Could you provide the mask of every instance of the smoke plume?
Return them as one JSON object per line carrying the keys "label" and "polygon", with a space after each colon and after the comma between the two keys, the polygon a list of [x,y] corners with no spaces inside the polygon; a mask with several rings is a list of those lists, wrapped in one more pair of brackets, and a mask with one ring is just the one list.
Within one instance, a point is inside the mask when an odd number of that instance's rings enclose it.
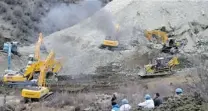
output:
{"label": "smoke plume", "polygon": [[99,12],[100,13],[96,15],[95,20],[97,24],[97,28],[101,31],[107,36],[115,36],[116,31],[115,27],[115,23],[114,22],[113,24],[114,20],[111,14],[111,13],[108,12],[104,10],[103,10]]}
{"label": "smoke plume", "polygon": [[100,9],[102,6],[102,4],[100,0],[85,0],[77,4],[68,4],[70,5],[65,4],[61,4],[57,5],[49,11],[49,12],[46,17],[42,18],[40,26],[42,30],[45,34],[49,34],[62,29],[67,28],[76,24],[81,21],[90,16]]}

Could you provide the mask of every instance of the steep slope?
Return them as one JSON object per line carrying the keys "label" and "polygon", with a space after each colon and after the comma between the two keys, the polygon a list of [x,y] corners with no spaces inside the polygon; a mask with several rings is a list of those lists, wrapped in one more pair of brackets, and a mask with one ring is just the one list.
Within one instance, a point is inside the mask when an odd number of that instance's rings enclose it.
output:
{"label": "steep slope", "polygon": [[[105,0],[26,0],[28,1],[22,0],[1,0],[0,3],[0,24],[1,22],[0,29],[1,33],[0,40],[0,49],[1,47],[2,42],[4,42],[3,38],[9,38],[13,40],[19,41],[22,45],[28,44],[32,42],[33,43],[36,39],[35,37],[37,36],[39,32],[41,32],[45,34],[50,34],[54,32],[71,26],[75,24],[85,18],[91,15],[97,10],[103,6],[108,2]],[[68,23],[64,24],[65,21],[69,22]],[[74,18],[73,20],[69,18]]]}
{"label": "steep slope", "polygon": [[[207,23],[207,19],[206,16],[208,8],[207,7],[207,2],[199,1],[201,2],[173,1],[150,1],[128,0],[114,0],[106,6],[91,17],[87,19],[79,24],[67,29],[54,33],[49,36],[45,38],[45,43],[48,50],[54,49],[58,55],[65,58],[65,68],[66,74],[93,73],[97,66],[106,64],[110,62],[120,62],[125,63],[124,66],[129,66],[130,63],[134,69],[137,67],[140,60],[144,60],[148,63],[148,56],[144,56],[147,58],[140,58],[139,55],[143,55],[149,51],[144,47],[147,42],[143,34],[143,30],[148,29],[154,29],[163,26],[170,30],[170,26],[176,28],[182,25],[187,24],[192,21],[198,21],[203,23]],[[118,52],[111,52],[106,50],[102,50],[98,49],[99,44],[100,45],[107,35],[115,35],[116,33],[114,27],[114,23],[120,23],[121,29],[117,36],[121,44],[128,45],[130,50],[126,51]],[[139,48],[131,47],[132,42],[134,42],[136,41]],[[187,46],[192,49],[193,45],[192,44]],[[187,38],[183,34],[180,38]]]}

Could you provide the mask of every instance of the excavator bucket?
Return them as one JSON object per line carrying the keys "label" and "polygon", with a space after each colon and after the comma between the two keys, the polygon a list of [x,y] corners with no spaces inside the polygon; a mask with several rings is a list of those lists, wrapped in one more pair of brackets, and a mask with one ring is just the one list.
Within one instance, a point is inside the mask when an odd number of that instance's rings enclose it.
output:
{"label": "excavator bucket", "polygon": [[36,44],[35,49],[35,54],[36,52],[35,57],[39,62],[40,60],[40,47],[43,41],[43,38],[42,33],[39,33],[39,38]]}

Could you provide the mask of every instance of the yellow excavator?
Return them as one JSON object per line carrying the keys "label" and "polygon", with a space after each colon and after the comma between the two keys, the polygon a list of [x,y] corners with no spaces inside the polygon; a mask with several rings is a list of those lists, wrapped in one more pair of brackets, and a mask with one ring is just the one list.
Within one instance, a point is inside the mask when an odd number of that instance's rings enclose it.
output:
{"label": "yellow excavator", "polygon": [[25,102],[32,101],[39,101],[40,99],[44,99],[44,98],[49,96],[49,95],[53,93],[51,92],[50,92],[48,87],[46,85],[46,79],[49,73],[50,74],[57,73],[61,70],[62,66],[60,61],[56,60],[55,59],[55,54],[52,50],[46,59],[43,63],[43,64],[40,69],[40,72],[37,83],[38,82],[37,86],[30,86],[23,89],[22,90],[21,94],[25,101]]}
{"label": "yellow excavator", "polygon": [[26,85],[30,84],[30,80],[32,80],[34,76],[34,74],[38,74],[40,72],[40,68],[43,64],[43,61],[41,61],[40,56],[40,47],[43,41],[42,33],[40,33],[39,36],[39,38],[36,44],[35,48],[35,52],[34,56],[32,55],[29,56],[28,60],[29,60],[27,65],[25,69],[21,69],[20,71],[14,72],[8,72],[4,75],[3,80],[3,82],[11,86],[16,85]]}
{"label": "yellow excavator", "polygon": [[179,65],[178,57],[174,56],[176,57],[162,57],[156,58],[153,64],[149,64],[144,66],[144,70],[145,72],[139,74],[141,77],[152,76],[166,75],[174,73],[173,72],[173,68],[177,65]]}
{"label": "yellow excavator", "polygon": [[145,30],[145,35],[148,40],[152,42],[157,42],[158,44],[158,42],[162,44],[166,44],[167,40],[168,42],[168,37],[167,33],[159,30],[155,30],[149,31]]}
{"label": "yellow excavator", "polygon": [[151,42],[158,44],[158,43],[163,45],[162,46],[161,52],[166,53],[174,54],[179,52],[180,42],[175,40],[174,38],[168,38],[168,34],[167,33],[160,30],[155,30],[149,31],[145,30],[145,35],[147,39]]}
{"label": "yellow excavator", "polygon": [[[106,49],[107,47],[107,49],[112,51],[117,50],[124,50],[124,47],[121,46],[116,38],[117,37],[107,36],[105,40],[104,40],[102,44],[99,48],[102,49]],[[118,24],[115,25],[116,31],[116,33],[118,33],[120,29],[120,25]],[[115,36],[114,34],[113,36]]]}

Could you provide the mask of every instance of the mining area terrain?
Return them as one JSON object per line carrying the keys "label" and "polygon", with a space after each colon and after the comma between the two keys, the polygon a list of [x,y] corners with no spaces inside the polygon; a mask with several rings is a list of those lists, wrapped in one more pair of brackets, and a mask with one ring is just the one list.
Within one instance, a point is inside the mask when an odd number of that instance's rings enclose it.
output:
{"label": "mining area terrain", "polygon": [[[28,60],[28,55],[35,52],[35,44],[38,39],[38,35],[41,31],[43,35],[43,42],[41,46],[41,59],[45,59],[52,49],[55,53],[56,58],[62,58],[62,68],[58,74],[58,81],[51,81],[50,88],[53,94],[41,102],[24,103],[21,94],[21,88],[8,87],[3,84],[3,77],[8,66],[7,53],[0,51],[0,73],[1,77],[0,96],[0,111],[111,111],[111,98],[113,93],[117,93],[118,102],[124,98],[128,99],[133,111],[137,111],[138,103],[144,101],[144,95],[147,94],[153,95],[158,92],[164,99],[164,103],[159,107],[154,109],[154,111],[207,111],[208,101],[208,77],[207,72],[208,48],[208,1],[204,0],[199,1],[187,0],[179,0],[92,0],[0,0],[0,50],[3,50],[3,43],[7,42],[16,41],[19,43],[18,48],[19,56],[12,54],[11,61],[11,69],[17,71],[27,66]],[[184,47],[179,47],[179,53],[173,55],[161,53],[160,49],[150,47],[150,45],[156,46],[155,44],[151,44],[145,36],[145,30],[153,30],[160,29],[163,27],[170,38],[187,41]],[[138,75],[144,73],[144,65],[147,65],[152,60],[158,57],[167,57],[169,56],[177,56],[180,64],[174,68],[174,73],[170,75],[147,77],[143,78]],[[117,40],[126,50],[111,51],[106,49],[99,48],[107,36],[115,37]],[[173,99],[176,87],[182,88],[185,94],[179,99]],[[119,31],[116,31],[115,24],[119,24]]]}

